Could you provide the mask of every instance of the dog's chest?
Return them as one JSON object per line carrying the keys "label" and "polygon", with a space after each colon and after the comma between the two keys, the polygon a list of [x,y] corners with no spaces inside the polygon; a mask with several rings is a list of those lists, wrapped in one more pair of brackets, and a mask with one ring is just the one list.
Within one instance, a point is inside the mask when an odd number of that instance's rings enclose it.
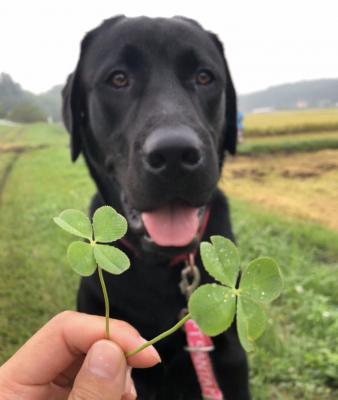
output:
{"label": "dog's chest", "polygon": [[144,265],[140,259],[132,259],[132,266],[128,272],[120,276],[110,276],[107,283],[110,294],[112,311],[111,315],[126,320],[142,332],[141,333],[147,337],[153,336],[169,328],[177,322],[181,310],[186,306],[186,302],[179,289],[180,275],[181,266],[171,267],[167,265]]}

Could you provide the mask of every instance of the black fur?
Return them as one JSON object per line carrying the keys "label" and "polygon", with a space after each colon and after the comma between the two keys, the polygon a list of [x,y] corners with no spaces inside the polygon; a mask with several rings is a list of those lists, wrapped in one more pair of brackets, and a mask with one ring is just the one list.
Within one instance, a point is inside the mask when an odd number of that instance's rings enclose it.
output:
{"label": "black fur", "polygon": [[[63,93],[63,114],[65,124],[71,135],[71,151],[74,162],[82,151],[98,191],[91,204],[91,215],[100,205],[109,204],[123,214],[126,209],[125,198],[129,207],[140,212],[150,210],[176,201],[188,203],[196,207],[207,205],[210,209],[210,217],[204,236],[204,240],[217,233],[233,240],[227,200],[217,188],[225,153],[236,154],[236,95],[221,43],[215,35],[206,31],[194,21],[179,17],[171,19],[127,18],[119,16],[106,21],[100,26],[87,34],[82,43],[80,58],[74,73],[70,75]],[[168,267],[172,255],[188,250],[180,248],[161,248],[154,246],[150,249],[144,246],[142,235],[132,224],[127,234],[128,241],[137,249],[137,255],[119,243],[120,247],[130,255],[132,267],[120,276],[105,275],[111,303],[111,316],[127,321],[137,328],[144,337],[151,338],[175,324],[186,302],[178,287],[182,265]],[[139,400],[201,400],[201,395],[188,354],[183,350],[185,340],[183,332],[179,332],[157,345],[163,361],[161,365],[148,370],[133,370]],[[148,170],[144,157],[144,149],[147,138],[158,131],[175,132],[189,128],[198,142],[201,159],[195,172],[172,172],[167,177]],[[227,333],[214,338],[216,349],[213,355],[214,368],[227,400],[249,400],[247,361],[233,326]],[[78,310],[94,314],[104,314],[104,306],[98,279],[95,275],[81,280],[78,296]],[[126,71],[129,81],[127,87],[117,88],[111,86],[111,74],[115,71]],[[201,69],[211,71],[213,79],[210,84],[203,86],[196,83],[196,75]],[[209,275],[201,269],[202,283],[213,281]],[[197,257],[198,267],[201,260]]]}

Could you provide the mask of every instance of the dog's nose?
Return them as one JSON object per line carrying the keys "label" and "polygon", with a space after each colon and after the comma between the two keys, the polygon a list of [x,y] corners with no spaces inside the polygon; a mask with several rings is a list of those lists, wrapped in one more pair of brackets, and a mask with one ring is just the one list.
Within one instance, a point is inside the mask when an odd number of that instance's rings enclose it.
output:
{"label": "dog's nose", "polygon": [[163,174],[176,175],[185,172],[195,172],[200,166],[202,162],[202,144],[195,131],[188,127],[184,126],[178,127],[162,128],[154,131],[148,136],[143,145],[143,154],[145,163],[148,170],[155,174]]}

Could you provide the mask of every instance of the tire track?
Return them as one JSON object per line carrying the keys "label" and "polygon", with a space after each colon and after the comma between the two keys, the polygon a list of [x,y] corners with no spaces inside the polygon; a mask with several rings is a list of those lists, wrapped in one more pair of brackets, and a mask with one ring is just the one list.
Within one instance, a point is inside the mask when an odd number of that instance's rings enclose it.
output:
{"label": "tire track", "polygon": [[[24,148],[24,147],[21,147],[13,149],[14,153],[13,157],[10,159],[5,168],[0,178],[0,203],[1,205],[2,201],[4,190],[15,165],[20,157],[22,153],[24,153],[27,149]],[[17,142],[22,137],[24,133],[24,129],[22,128],[16,134],[13,142]]]}
{"label": "tire track", "polygon": [[0,179],[0,204],[2,203],[2,199],[4,190],[6,186],[8,180],[15,165],[23,151],[19,152],[16,152],[15,154],[8,163]]}
{"label": "tire track", "polygon": [[11,150],[7,149],[3,151],[3,153],[8,152],[14,153],[13,157],[10,160],[7,164],[0,178],[0,205],[2,201],[2,196],[4,192],[6,185],[13,170],[17,162],[21,156],[22,154],[27,153],[32,151],[44,149],[53,147],[49,145],[45,145],[41,144],[42,145],[32,146],[26,146],[15,147]]}

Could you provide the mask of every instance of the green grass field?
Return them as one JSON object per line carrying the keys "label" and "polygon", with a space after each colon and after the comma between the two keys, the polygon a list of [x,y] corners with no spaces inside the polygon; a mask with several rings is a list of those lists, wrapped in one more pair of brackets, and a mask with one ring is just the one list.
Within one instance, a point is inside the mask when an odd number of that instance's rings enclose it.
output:
{"label": "green grass field", "polygon": [[[82,160],[71,165],[68,146],[68,137],[60,127],[38,124],[29,126],[10,128],[0,127],[0,180],[1,184],[0,205],[0,363],[10,356],[26,339],[54,314],[64,309],[74,309],[78,278],[66,264],[65,249],[71,238],[52,223],[51,218],[66,208],[79,208],[86,211],[94,188]],[[268,255],[277,258],[285,277],[285,289],[282,296],[273,306],[270,320],[275,324],[262,339],[260,349],[250,357],[252,389],[256,400],[290,400],[301,398],[305,400],[332,400],[338,397],[338,231],[329,228],[323,223],[307,222],[278,209],[269,209],[235,194],[230,197],[233,223],[243,261],[262,255]]]}
{"label": "green grass field", "polygon": [[238,146],[238,153],[242,155],[251,155],[279,153],[283,152],[284,153],[313,152],[324,149],[338,149],[338,128],[337,130],[326,132],[321,132],[318,134],[311,133],[287,134],[283,134],[268,136],[246,136],[244,142]]}

